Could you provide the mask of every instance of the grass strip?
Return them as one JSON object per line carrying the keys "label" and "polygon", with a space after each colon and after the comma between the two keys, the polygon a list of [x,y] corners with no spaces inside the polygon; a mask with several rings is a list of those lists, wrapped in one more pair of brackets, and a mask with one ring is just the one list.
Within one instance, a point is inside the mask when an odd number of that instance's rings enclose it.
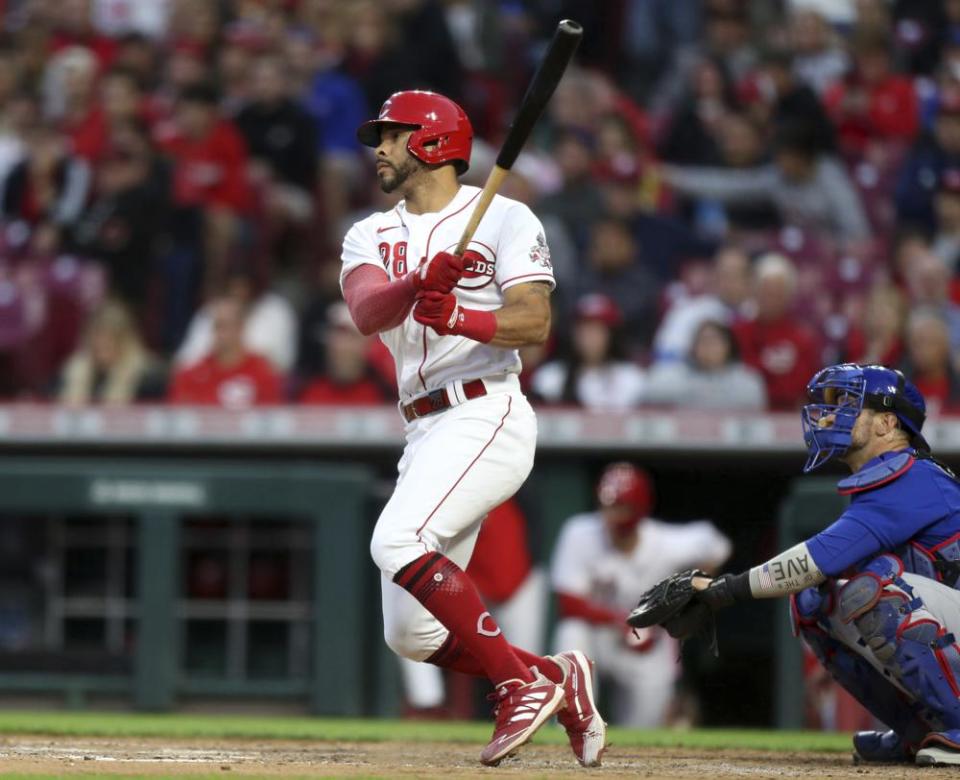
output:
{"label": "grass strip", "polygon": [[[207,714],[153,714],[122,712],[70,712],[0,711],[0,734],[58,735],[80,737],[136,737],[209,739],[304,740],[343,742],[387,741],[408,742],[484,743],[490,737],[491,725],[485,722],[443,721],[402,721],[398,720]],[[850,735],[841,733],[739,729],[651,730],[610,728],[610,742],[621,747],[669,747],[699,749],[731,749],[840,752],[850,750]],[[536,742],[561,745],[567,741],[562,730],[548,727],[537,734]]]}

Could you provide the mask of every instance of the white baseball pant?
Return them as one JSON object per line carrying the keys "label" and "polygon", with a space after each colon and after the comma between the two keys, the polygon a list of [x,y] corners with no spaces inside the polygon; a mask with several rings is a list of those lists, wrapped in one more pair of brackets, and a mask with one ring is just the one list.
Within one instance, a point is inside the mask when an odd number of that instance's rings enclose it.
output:
{"label": "white baseball pant", "polygon": [[514,494],[527,478],[533,466],[537,428],[534,412],[521,392],[515,374],[492,380],[484,379],[489,394],[459,404],[442,412],[414,420],[406,425],[406,445],[398,466],[399,475],[395,491],[379,516],[371,542],[371,554],[382,574],[382,601],[385,641],[396,654],[421,662],[442,646],[448,632],[416,599],[391,579],[400,569],[428,552],[440,552],[465,570],[473,551],[483,518],[490,510]]}

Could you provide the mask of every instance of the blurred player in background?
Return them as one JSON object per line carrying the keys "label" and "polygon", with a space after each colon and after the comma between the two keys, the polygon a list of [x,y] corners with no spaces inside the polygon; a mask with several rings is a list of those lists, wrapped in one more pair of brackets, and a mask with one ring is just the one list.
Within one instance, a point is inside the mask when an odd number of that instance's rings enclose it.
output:
{"label": "blurred player in background", "polygon": [[395,93],[383,104],[378,118],[362,124],[356,133],[360,142],[375,149],[377,173],[382,190],[404,195],[396,207],[359,221],[348,232],[343,242],[341,286],[355,323],[363,334],[379,333],[396,361],[401,413],[407,422],[405,447],[394,492],[377,521],[370,552],[381,573],[385,640],[398,655],[490,679],[496,689],[496,723],[492,739],[480,754],[482,763],[493,766],[522,746],[555,712],[565,726],[574,752],[583,765],[598,765],[605,742],[605,725],[593,705],[591,664],[579,650],[544,658],[509,644],[465,571],[485,514],[514,494],[532,469],[537,429],[534,412],[520,390],[518,346],[546,341],[550,327],[550,295],[554,284],[547,243],[540,222],[524,204],[496,195],[463,257],[452,254],[472,213],[481,190],[458,182],[469,165],[473,131],[464,110],[451,100],[434,92],[410,91]]}
{"label": "blurred player in background", "polygon": [[563,527],[552,558],[551,581],[558,600],[559,621],[556,633],[556,646],[579,648],[596,659],[603,675],[615,683],[614,721],[634,727],[656,727],[664,725],[674,696],[675,684],[680,672],[676,642],[659,628],[633,631],[623,622],[638,594],[669,574],[692,567],[714,572],[728,559],[732,549],[729,539],[707,520],[673,525],[650,517],[654,501],[653,483],[646,472],[628,463],[614,463],[606,468],[597,484],[598,511],[572,516]]}

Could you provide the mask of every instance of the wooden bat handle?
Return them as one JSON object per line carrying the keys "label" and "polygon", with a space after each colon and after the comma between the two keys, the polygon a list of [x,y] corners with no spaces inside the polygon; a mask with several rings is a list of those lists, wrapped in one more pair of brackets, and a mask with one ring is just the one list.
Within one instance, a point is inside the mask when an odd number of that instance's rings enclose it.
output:
{"label": "wooden bat handle", "polygon": [[463,255],[479,224],[498,190],[509,172],[508,169],[495,165],[488,176],[469,221],[465,228],[454,252],[458,257]]}

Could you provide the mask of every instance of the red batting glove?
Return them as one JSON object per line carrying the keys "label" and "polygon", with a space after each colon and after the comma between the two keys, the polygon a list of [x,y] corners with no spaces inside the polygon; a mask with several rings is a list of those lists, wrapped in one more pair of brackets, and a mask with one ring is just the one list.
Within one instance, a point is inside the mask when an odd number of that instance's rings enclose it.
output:
{"label": "red batting glove", "polygon": [[446,252],[439,252],[430,259],[420,264],[418,268],[416,281],[419,291],[434,291],[445,294],[450,292],[456,287],[464,272],[465,264],[463,257]]}
{"label": "red batting glove", "polygon": [[451,293],[445,294],[429,290],[419,294],[412,313],[415,320],[421,324],[431,327],[438,335],[458,335],[486,344],[494,337],[497,327],[496,318],[493,312],[467,309],[459,305],[455,296]]}
{"label": "red batting glove", "polygon": [[419,294],[413,309],[413,316],[416,321],[432,328],[440,335],[448,335],[452,333],[457,321],[459,306],[455,295],[451,293],[443,293],[435,291],[427,291]]}

